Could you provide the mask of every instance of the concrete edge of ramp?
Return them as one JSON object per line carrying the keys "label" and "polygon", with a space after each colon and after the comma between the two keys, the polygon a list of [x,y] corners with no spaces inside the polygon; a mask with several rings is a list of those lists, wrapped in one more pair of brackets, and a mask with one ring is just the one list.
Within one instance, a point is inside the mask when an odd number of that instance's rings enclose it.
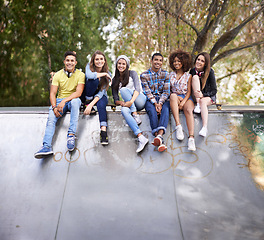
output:
{"label": "concrete edge of ramp", "polygon": [[[218,110],[215,105],[211,105],[213,106],[209,106],[209,113],[212,112],[225,113],[236,112],[240,113],[247,112],[263,112],[264,110],[264,105],[244,106],[246,105],[222,105],[222,106],[221,110]],[[41,114],[48,113],[49,106],[45,106],[41,107],[0,107],[0,114],[29,114],[36,113]],[[116,108],[116,112],[119,112],[121,108],[122,107],[118,106]],[[107,110],[108,112],[112,112],[111,106],[110,108],[108,105]],[[143,113],[146,111],[142,110],[144,111],[142,111],[138,113]]]}

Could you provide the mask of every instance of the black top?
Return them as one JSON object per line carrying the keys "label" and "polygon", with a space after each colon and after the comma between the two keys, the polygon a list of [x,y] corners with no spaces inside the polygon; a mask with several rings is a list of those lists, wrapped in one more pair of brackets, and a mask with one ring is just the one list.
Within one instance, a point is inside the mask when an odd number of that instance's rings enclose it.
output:
{"label": "black top", "polygon": [[[215,76],[213,69],[211,67],[209,75],[206,81],[206,83],[204,89],[201,90],[204,97],[211,97],[211,98],[216,96],[217,91],[217,87],[216,83]],[[190,73],[192,76],[197,75],[194,67],[190,71]],[[199,76],[200,80],[202,79]],[[201,84],[202,84],[201,80],[200,83]]]}

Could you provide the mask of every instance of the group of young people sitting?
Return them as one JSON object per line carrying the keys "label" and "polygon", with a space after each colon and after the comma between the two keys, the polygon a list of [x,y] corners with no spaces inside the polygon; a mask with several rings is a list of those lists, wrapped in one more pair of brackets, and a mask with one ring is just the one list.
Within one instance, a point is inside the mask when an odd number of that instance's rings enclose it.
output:
{"label": "group of young people sitting", "polygon": [[42,147],[34,156],[37,158],[43,158],[53,154],[52,145],[52,140],[55,130],[57,120],[61,117],[68,111],[70,111],[70,125],[67,136],[67,147],[69,151],[73,151],[75,147],[76,132],[79,118],[80,108],[83,101],[84,109],[83,114],[88,115],[96,113],[94,107],[96,104],[99,117],[100,125],[100,141],[102,145],[107,145],[108,141],[107,128],[108,128],[106,107],[108,102],[107,91],[111,84],[114,103],[121,106],[121,111],[124,118],[131,129],[138,139],[137,153],[141,152],[148,143],[148,140],[142,133],[139,126],[142,122],[138,111],[145,109],[148,115],[152,132],[154,138],[152,144],[157,147],[159,152],[164,152],[167,148],[163,139],[169,120],[170,108],[175,120],[176,126],[175,130],[177,139],[182,142],[185,136],[182,126],[180,122],[179,111],[183,110],[186,120],[188,131],[188,150],[192,151],[196,151],[194,136],[194,119],[193,112],[201,114],[203,126],[199,133],[204,138],[207,134],[208,112],[208,106],[215,103],[217,90],[214,72],[211,67],[209,54],[205,52],[198,54],[195,59],[193,68],[191,57],[189,53],[181,50],[178,50],[171,53],[169,57],[169,65],[173,72],[169,73],[161,68],[164,60],[162,54],[158,53],[153,54],[151,61],[151,67],[141,74],[139,79],[137,72],[133,70],[129,70],[130,65],[130,61],[128,57],[124,55],[119,56],[116,60],[115,67],[115,74],[113,78],[110,73],[105,55],[101,51],[97,51],[92,55],[90,63],[88,63],[85,70],[85,74],[76,68],[77,62],[76,53],[71,51],[66,52],[64,58],[64,68],[57,72],[53,78],[50,90],[50,100],[51,104]]}

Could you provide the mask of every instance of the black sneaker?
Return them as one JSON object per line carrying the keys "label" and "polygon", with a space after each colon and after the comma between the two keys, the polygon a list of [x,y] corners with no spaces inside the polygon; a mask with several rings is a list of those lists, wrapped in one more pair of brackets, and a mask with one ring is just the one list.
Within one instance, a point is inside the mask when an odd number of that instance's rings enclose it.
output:
{"label": "black sneaker", "polygon": [[100,134],[100,141],[102,145],[108,145],[108,140],[107,131],[101,131]]}

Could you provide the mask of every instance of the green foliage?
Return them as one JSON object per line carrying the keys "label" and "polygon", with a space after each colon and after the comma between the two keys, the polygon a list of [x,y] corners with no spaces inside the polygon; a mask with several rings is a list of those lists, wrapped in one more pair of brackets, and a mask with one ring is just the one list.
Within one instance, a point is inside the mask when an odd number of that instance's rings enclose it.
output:
{"label": "green foliage", "polygon": [[46,1],[34,0],[16,0],[4,1],[2,0],[0,12],[1,16],[0,27],[0,65],[1,69],[0,78],[0,91],[1,101],[0,106],[28,106],[45,105],[49,104],[49,80],[51,71],[57,71],[63,67],[63,55],[65,51],[72,50],[77,52],[78,68],[84,69],[87,62],[87,55],[98,49],[102,51],[106,50],[107,44],[105,38],[103,38],[102,27],[108,24],[110,18],[115,16],[116,12],[115,10],[118,0],[111,1],[107,0],[98,1],[94,0],[87,1],[87,0],[72,1],[66,0],[50,0]]}
{"label": "green foliage", "polygon": [[[245,74],[252,66],[258,62],[263,62],[264,35],[263,20],[263,0],[254,1],[248,0],[244,1],[238,0],[228,1],[206,0],[194,0],[190,1],[182,0],[172,0],[168,1],[158,0],[140,0],[136,1],[126,0],[124,4],[123,12],[119,34],[117,38],[118,43],[115,46],[115,53],[118,55],[125,52],[131,59],[131,63],[136,62],[136,64],[144,64],[146,69],[149,65],[149,60],[153,52],[159,51],[165,56],[165,62],[163,67],[169,69],[167,58],[171,52],[179,48],[191,53],[193,58],[200,52],[207,51],[210,55],[212,60],[212,64],[217,73],[216,78],[220,77],[223,79],[236,74],[235,85],[233,88],[232,96],[225,94],[226,89],[217,88],[225,93],[221,95],[221,101],[225,101],[233,104],[238,103],[249,104],[251,100],[242,97],[253,90],[252,89]],[[262,100],[255,103],[261,103]]]}
{"label": "green foliage", "polygon": [[[226,79],[225,75],[230,77],[233,72],[237,75],[235,79],[237,86],[233,86],[234,92],[222,95],[221,101],[236,103],[242,102],[247,104],[251,102],[251,97],[246,100],[242,96],[254,90],[248,82],[248,76],[244,73],[256,63],[263,61],[263,10],[241,29],[238,34],[224,35],[239,25],[246,19],[260,9],[263,4],[263,0],[253,1],[248,0],[244,1],[238,0],[228,1],[206,0],[181,1],[177,0],[166,1],[156,0],[81,0],[77,1],[61,0],[0,0],[0,69],[0,91],[1,101],[0,106],[20,106],[43,105],[49,104],[49,86],[50,72],[57,71],[63,67],[63,55],[66,50],[73,50],[77,52],[78,67],[84,70],[88,60],[86,56],[97,50],[106,51],[109,47],[110,41],[107,35],[112,32],[106,32],[102,29],[110,24],[113,18],[118,19],[119,24],[112,47],[116,55],[125,54],[131,58],[131,62],[139,69],[148,67],[150,58],[153,52],[161,51],[165,58],[164,68],[168,67],[167,57],[174,50],[180,48],[194,55],[201,51],[215,52],[211,55],[216,64],[214,68],[218,78]],[[263,103],[263,97],[255,103]],[[263,76],[259,85],[264,83]],[[241,46],[248,46],[240,50]],[[228,88],[227,83],[222,84]],[[226,90],[218,88],[221,92]],[[228,38],[233,40],[228,42]],[[252,45],[254,42],[259,44]],[[237,69],[241,69],[240,73]]]}

